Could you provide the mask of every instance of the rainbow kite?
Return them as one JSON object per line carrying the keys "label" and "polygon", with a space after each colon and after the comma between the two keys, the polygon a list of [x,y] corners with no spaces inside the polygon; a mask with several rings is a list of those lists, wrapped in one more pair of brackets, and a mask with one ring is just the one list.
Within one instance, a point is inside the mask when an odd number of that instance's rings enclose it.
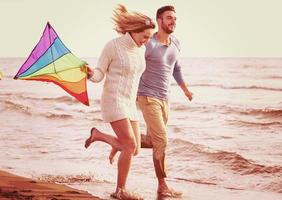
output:
{"label": "rainbow kite", "polygon": [[81,69],[86,63],[72,54],[70,50],[65,46],[49,22],[48,22],[41,38],[37,45],[36,45],[27,59],[21,67],[16,75],[13,79],[32,80],[43,81],[48,82],[52,82],[56,84],[62,88],[67,92],[85,105],[89,105],[86,84],[86,73],[81,70]]}

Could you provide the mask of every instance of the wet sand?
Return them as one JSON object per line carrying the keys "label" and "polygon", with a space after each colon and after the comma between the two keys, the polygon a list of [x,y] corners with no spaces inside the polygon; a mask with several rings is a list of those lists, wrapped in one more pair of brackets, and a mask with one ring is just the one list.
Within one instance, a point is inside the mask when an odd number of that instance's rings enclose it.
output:
{"label": "wet sand", "polygon": [[92,196],[92,195],[84,191],[77,190],[64,185],[37,181],[19,176],[0,170],[0,199],[11,199],[34,200],[51,200],[49,199],[56,200],[62,199],[67,200],[99,200],[100,198]]}

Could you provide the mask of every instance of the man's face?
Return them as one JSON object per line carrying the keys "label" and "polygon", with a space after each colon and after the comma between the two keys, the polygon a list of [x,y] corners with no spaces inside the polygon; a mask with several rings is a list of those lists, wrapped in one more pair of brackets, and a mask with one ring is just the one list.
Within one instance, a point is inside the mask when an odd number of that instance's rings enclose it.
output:
{"label": "man's face", "polygon": [[159,27],[160,28],[165,32],[169,34],[173,33],[175,29],[176,25],[176,19],[175,12],[171,11],[165,11],[162,15],[160,19],[158,19],[158,23]]}

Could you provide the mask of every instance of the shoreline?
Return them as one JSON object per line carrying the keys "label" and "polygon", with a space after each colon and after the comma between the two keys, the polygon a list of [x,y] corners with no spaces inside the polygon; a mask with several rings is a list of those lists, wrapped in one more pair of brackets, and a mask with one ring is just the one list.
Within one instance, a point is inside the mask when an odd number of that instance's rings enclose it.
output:
{"label": "shoreline", "polygon": [[102,200],[98,197],[96,197],[85,191],[80,190],[72,188],[68,186],[61,184],[51,183],[40,181],[36,181],[29,178],[24,177],[16,175],[6,171],[0,170],[0,199],[27,199],[32,200],[41,199],[39,200],[48,199],[54,199],[58,200],[62,199],[75,200],[81,199],[86,200]]}

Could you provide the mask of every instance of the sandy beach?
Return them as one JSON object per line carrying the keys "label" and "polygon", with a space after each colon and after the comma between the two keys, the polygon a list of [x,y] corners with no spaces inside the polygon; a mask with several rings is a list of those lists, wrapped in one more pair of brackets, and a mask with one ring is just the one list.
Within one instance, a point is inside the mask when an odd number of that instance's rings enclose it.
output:
{"label": "sandy beach", "polygon": [[67,186],[61,184],[49,183],[40,181],[36,181],[31,179],[19,176],[0,170],[0,199],[25,199],[32,200],[41,199],[39,200],[48,199],[58,200],[62,199],[77,200],[77,199],[90,200],[97,200],[101,198],[95,197],[88,193],[87,192],[71,188]]}

